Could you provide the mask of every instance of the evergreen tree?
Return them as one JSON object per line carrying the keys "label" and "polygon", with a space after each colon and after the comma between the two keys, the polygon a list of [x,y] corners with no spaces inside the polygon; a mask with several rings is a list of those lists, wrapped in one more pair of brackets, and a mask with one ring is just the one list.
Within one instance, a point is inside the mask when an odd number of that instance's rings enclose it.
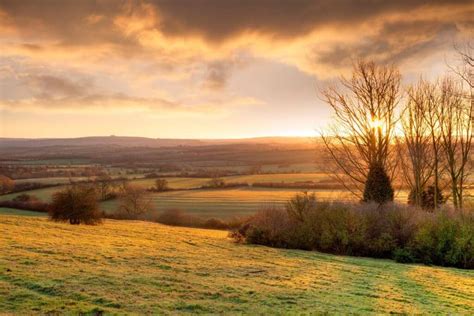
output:
{"label": "evergreen tree", "polygon": [[372,166],[371,164],[365,185],[363,196],[363,202],[375,202],[379,204],[384,204],[384,203],[393,201],[394,197],[394,191],[392,187],[390,179],[387,174],[383,166],[378,163],[374,163]]}

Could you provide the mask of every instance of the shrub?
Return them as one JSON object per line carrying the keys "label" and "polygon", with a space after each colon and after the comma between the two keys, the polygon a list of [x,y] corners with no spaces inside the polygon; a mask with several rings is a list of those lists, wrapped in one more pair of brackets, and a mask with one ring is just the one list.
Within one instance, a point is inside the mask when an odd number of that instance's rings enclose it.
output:
{"label": "shrub", "polygon": [[316,197],[314,193],[310,194],[306,192],[302,194],[297,194],[287,202],[286,206],[286,210],[289,216],[294,219],[298,221],[304,221],[305,217],[307,217],[310,212],[316,207]]}
{"label": "shrub", "polygon": [[204,222],[202,226],[203,228],[216,229],[228,229],[229,227],[229,225],[223,221],[219,219],[214,218],[210,218]]}
{"label": "shrub", "polygon": [[88,224],[96,224],[100,222],[103,214],[99,210],[97,201],[98,197],[95,189],[92,187],[84,185],[71,185],[60,191],[53,194],[53,196],[49,214],[51,219],[55,221],[61,221],[65,222],[68,221],[72,224],[76,224],[77,225],[81,223]]}
{"label": "shrub", "polygon": [[453,266],[463,268],[474,268],[474,216],[471,214],[450,214],[446,211],[442,211],[423,224],[410,244],[409,248],[413,257],[418,261],[427,264],[431,264],[445,266]]}
{"label": "shrub", "polygon": [[[426,210],[434,210],[435,206],[435,187],[433,186],[429,186],[422,192],[421,197],[421,203],[420,207],[421,207]],[[446,202],[446,199],[443,194],[441,190],[438,187],[437,205],[440,206]],[[408,204],[413,205],[415,205],[415,192],[411,191],[408,197]]]}
{"label": "shrub", "polygon": [[403,263],[414,263],[415,261],[415,259],[412,254],[408,249],[402,248],[398,248],[394,250],[393,254],[393,258],[396,262]]}
{"label": "shrub", "polygon": [[221,188],[225,186],[225,182],[224,180],[220,178],[214,177],[206,184],[202,187],[213,188]]}
{"label": "shrub", "polygon": [[247,227],[245,227],[245,231],[241,231],[242,234],[246,236],[246,240],[250,243],[280,247],[288,247],[288,241],[284,236],[287,231],[291,231],[291,221],[286,212],[281,208],[273,206],[266,206],[254,216]]}
{"label": "shrub", "polygon": [[199,227],[201,222],[199,219],[191,215],[185,214],[182,210],[178,209],[168,209],[159,215],[156,221],[165,225],[178,226]]}
{"label": "shrub", "polygon": [[162,179],[160,178],[155,180],[155,185],[154,190],[157,192],[163,192],[169,190],[169,187],[168,182],[166,179]]}
{"label": "shrub", "polygon": [[49,209],[49,204],[39,200],[34,196],[26,194],[21,194],[16,197],[10,201],[0,201],[0,207],[6,207],[19,209],[24,210],[39,212],[47,213]]}
{"label": "shrub", "polygon": [[15,185],[14,181],[8,177],[3,175],[0,175],[0,194],[8,193],[9,192],[14,189]]}
{"label": "shrub", "polygon": [[21,194],[19,194],[19,195],[12,199],[12,201],[17,202],[31,202],[38,201],[38,198],[35,196],[30,195],[25,193]]}
{"label": "shrub", "polygon": [[381,164],[377,163],[370,166],[363,194],[363,202],[375,202],[379,204],[383,204],[394,200],[394,192],[392,187],[391,182],[384,168]]}
{"label": "shrub", "polygon": [[299,195],[288,202],[286,209],[271,207],[262,208],[257,214],[231,233],[231,237],[237,241],[286,248],[313,250],[339,254],[385,258],[392,258],[400,262],[416,262],[465,268],[474,268],[474,215],[467,213],[440,211],[434,214],[411,206],[403,206],[392,203],[380,205],[376,203],[353,204],[331,203],[317,203],[312,195]]}

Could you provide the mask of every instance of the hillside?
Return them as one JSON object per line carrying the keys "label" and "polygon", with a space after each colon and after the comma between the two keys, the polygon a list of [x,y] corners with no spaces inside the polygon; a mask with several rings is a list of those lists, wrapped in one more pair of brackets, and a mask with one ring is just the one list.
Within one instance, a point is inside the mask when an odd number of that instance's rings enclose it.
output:
{"label": "hillside", "polygon": [[474,271],[397,264],[391,261],[343,257],[310,252],[233,244],[224,231],[177,228],[142,222],[108,220],[102,226],[75,226],[53,223],[41,218],[0,215],[0,312],[24,314],[54,312],[91,312],[100,310],[116,313],[156,314],[195,313],[238,313],[251,314],[280,312],[315,312],[319,311],[365,313],[468,313],[474,311]]}

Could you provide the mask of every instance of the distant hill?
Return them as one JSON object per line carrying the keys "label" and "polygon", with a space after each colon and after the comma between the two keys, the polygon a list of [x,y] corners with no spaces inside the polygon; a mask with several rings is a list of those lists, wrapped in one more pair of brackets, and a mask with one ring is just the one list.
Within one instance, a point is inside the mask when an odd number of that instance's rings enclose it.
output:
{"label": "distant hill", "polygon": [[219,145],[228,144],[277,144],[306,145],[311,144],[312,139],[304,137],[267,137],[240,139],[174,139],[154,138],[140,137],[118,136],[96,136],[92,137],[68,138],[41,138],[37,139],[17,138],[0,138],[0,148],[10,148],[14,147],[31,148],[59,146],[109,146],[132,147],[146,147],[155,148],[161,147],[192,146]]}

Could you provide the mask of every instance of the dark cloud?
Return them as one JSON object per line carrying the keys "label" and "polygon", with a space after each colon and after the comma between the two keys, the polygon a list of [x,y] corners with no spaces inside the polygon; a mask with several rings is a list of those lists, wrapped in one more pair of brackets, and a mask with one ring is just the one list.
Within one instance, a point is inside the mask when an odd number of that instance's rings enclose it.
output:
{"label": "dark cloud", "polygon": [[[143,67],[143,74],[150,76],[172,77],[178,72],[184,73],[197,72],[202,76],[197,80],[209,89],[220,90],[224,88],[233,71],[242,64],[234,56],[236,50],[258,51],[257,58],[267,58],[280,63],[290,64],[305,72],[318,75],[319,69],[333,69],[336,74],[340,68],[349,67],[353,58],[371,58],[379,61],[397,63],[445,49],[459,33],[472,28],[474,11],[471,0],[402,0],[398,1],[348,0],[319,1],[311,0],[252,0],[215,0],[169,1],[83,0],[79,1],[59,0],[0,0],[0,44],[6,53],[0,52],[0,56],[23,55],[32,59],[41,55],[40,62],[54,62],[56,55],[68,61],[74,58],[79,61],[89,58],[93,64],[101,63],[113,67],[112,59],[130,66],[132,59],[139,59],[154,67]],[[31,78],[29,85],[49,96],[82,97],[93,94],[94,87],[83,82],[61,81],[51,77]],[[237,37],[248,34],[256,36],[255,43],[239,43]],[[317,32],[313,38],[313,31],[325,33],[322,40]],[[301,39],[304,44],[290,47]],[[13,32],[3,36],[2,32]]]}
{"label": "dark cloud", "polygon": [[443,23],[436,21],[429,20],[427,21],[411,21],[391,22],[383,24],[382,28],[374,35],[362,37],[360,41],[350,44],[339,44],[329,47],[325,50],[315,52],[311,57],[316,63],[332,65],[339,67],[350,64],[353,60],[369,57],[381,63],[393,63],[398,64],[415,57],[423,57],[433,52],[441,50],[452,45],[454,39],[458,30],[455,23]]}
{"label": "dark cloud", "polygon": [[303,35],[320,26],[337,25],[347,25],[364,22],[378,16],[389,14],[404,14],[408,16],[415,10],[421,8],[430,9],[458,5],[472,11],[472,2],[468,0],[443,0],[359,1],[340,0],[328,1],[300,0],[292,1],[214,0],[174,1],[141,1],[87,0],[75,1],[53,0],[40,1],[36,0],[0,0],[0,9],[8,15],[10,23],[22,30],[25,36],[56,37],[64,44],[92,44],[105,41],[120,44],[131,44],[135,41],[114,31],[113,19],[121,14],[132,15],[142,10],[151,10],[155,12],[159,20],[153,25],[148,26],[158,28],[167,36],[178,36],[200,35],[210,41],[218,42],[223,41],[243,32],[257,32],[277,38],[290,38]]}
{"label": "dark cloud", "polygon": [[348,0],[318,1],[311,0],[281,1],[270,1],[232,0],[228,1],[214,0],[196,0],[194,1],[154,1],[162,19],[161,26],[164,32],[171,35],[199,34],[212,41],[221,41],[246,31],[263,33],[278,38],[290,38],[303,35],[321,26],[349,25],[364,22],[378,16],[382,16],[387,14],[402,13],[408,16],[416,9],[423,8],[440,7],[457,5],[472,6],[472,2],[468,0],[448,1],[405,0],[399,1],[352,1]]}

